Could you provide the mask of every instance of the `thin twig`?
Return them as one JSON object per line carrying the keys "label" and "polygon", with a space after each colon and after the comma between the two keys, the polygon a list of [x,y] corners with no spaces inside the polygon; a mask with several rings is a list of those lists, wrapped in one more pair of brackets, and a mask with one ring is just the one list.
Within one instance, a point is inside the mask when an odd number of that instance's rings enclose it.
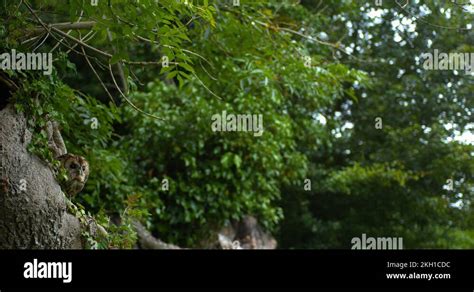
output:
{"label": "thin twig", "polygon": [[112,68],[110,64],[109,65],[109,71],[112,79],[117,89],[121,95],[126,101],[126,102],[136,110],[141,113],[147,116],[160,120],[164,121],[164,119],[156,116],[152,114],[146,112],[142,110],[132,103],[127,97],[121,90],[117,83],[113,74]]}
{"label": "thin twig", "polygon": [[216,94],[206,86],[202,80],[201,80],[194,72],[193,75],[201,84],[204,88],[214,96],[218,98],[219,100],[223,100],[222,97],[221,97]]}
{"label": "thin twig", "polygon": [[114,99],[105,85],[97,72],[90,61],[88,56],[85,51],[84,47],[81,47],[81,49],[84,55],[86,61],[100,83],[103,88],[109,97],[110,99],[114,104],[116,106],[115,100]]}
{"label": "thin twig", "polygon": [[[124,71],[122,67],[122,63],[119,62],[115,64],[116,67],[121,80],[123,91],[126,93],[128,93],[128,86],[127,81],[125,77]],[[107,31],[107,36],[111,44],[113,40],[112,35],[112,34],[108,28]],[[115,47],[112,43],[112,49],[116,55],[117,52]]]}

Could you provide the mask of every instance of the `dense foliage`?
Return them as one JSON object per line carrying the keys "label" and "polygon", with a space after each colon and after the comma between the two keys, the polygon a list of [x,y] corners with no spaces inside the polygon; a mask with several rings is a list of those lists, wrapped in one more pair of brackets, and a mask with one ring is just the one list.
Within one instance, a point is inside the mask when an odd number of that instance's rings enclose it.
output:
{"label": "dense foliage", "polygon": [[[43,127],[47,119],[59,120],[69,152],[84,155],[91,165],[91,174],[85,189],[74,201],[96,217],[110,232],[110,237],[100,244],[91,243],[92,247],[132,247],[134,238],[130,217],[141,220],[156,235],[166,241],[192,247],[205,246],[225,223],[251,213],[268,229],[278,235],[280,248],[349,248],[351,238],[365,233],[374,236],[404,237],[406,247],[474,247],[472,206],[474,161],[473,146],[455,141],[455,135],[469,129],[473,122],[472,75],[456,72],[424,71],[416,61],[419,55],[435,48],[445,51],[473,51],[472,14],[450,4],[433,1],[404,8],[392,3],[381,6],[353,1],[241,1],[237,7],[232,1],[104,1],[93,7],[88,1],[63,1],[3,1],[0,47],[2,52],[10,50],[52,52],[55,58],[53,75],[49,76],[28,72],[6,71],[21,87],[13,97],[17,110],[27,113],[35,137],[29,149],[44,159],[53,162]],[[212,132],[212,116],[223,113],[263,115],[264,134],[259,137],[247,132]],[[53,30],[48,24],[73,21],[86,24],[82,30]],[[109,217],[123,219],[118,227],[108,221]],[[445,188],[449,179],[454,180],[454,189]],[[377,117],[383,121],[382,129],[375,127]]]}
{"label": "dense foliage", "polygon": [[[357,101],[347,98],[326,111],[326,143],[319,150],[306,152],[311,162],[310,177],[318,186],[311,192],[303,192],[293,189],[286,192],[287,217],[281,230],[281,242],[288,247],[348,248],[352,237],[359,237],[364,233],[374,236],[399,236],[404,238],[405,248],[473,248],[472,210],[474,165],[472,139],[470,146],[456,140],[460,135],[472,132],[473,112],[473,75],[462,71],[427,71],[422,68],[419,59],[420,55],[437,49],[442,52],[473,52],[472,13],[454,4],[440,1],[422,1],[404,8],[395,3],[384,3],[383,8],[368,4],[362,5],[340,1],[348,5],[330,5],[324,14],[338,16],[332,18],[327,33],[333,39],[341,39],[352,56],[340,55],[344,63],[351,63],[355,68],[368,73],[371,83],[369,87],[356,88]],[[378,117],[383,121],[382,129],[376,127]],[[311,1],[306,1],[306,6],[311,9]]]}

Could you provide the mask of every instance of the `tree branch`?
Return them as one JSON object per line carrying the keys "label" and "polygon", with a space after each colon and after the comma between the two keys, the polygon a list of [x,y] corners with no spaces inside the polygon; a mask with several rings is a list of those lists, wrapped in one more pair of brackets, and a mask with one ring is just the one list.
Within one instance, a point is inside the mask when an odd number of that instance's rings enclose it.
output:
{"label": "tree branch", "polygon": [[[58,23],[49,24],[47,25],[51,28],[55,28],[62,31],[73,30],[89,30],[93,28],[97,22],[93,21],[84,21],[82,22],[76,22],[72,23],[68,22],[62,23]],[[45,28],[40,26],[31,30],[29,34],[30,36],[35,35],[42,33],[43,33],[44,29]]]}
{"label": "tree branch", "polygon": [[136,221],[133,224],[138,235],[138,240],[139,244],[142,249],[181,249],[181,248],[175,245],[164,243],[164,242],[160,240],[155,238],[140,222]]}

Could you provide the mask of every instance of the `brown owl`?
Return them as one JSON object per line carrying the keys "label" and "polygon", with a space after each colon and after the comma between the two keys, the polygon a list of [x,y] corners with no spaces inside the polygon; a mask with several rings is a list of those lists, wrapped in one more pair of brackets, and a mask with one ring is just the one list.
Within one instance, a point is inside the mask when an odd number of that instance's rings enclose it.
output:
{"label": "brown owl", "polygon": [[74,196],[82,190],[88,178],[89,174],[89,165],[87,161],[84,157],[72,154],[65,154],[57,158],[61,162],[61,166],[66,170],[68,176],[68,180],[64,184],[64,188],[69,196]]}

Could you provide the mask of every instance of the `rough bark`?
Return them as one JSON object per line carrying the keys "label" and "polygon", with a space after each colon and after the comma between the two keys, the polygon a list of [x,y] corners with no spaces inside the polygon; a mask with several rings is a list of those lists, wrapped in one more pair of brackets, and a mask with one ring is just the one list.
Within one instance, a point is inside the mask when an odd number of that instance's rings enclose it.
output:
{"label": "rough bark", "polygon": [[255,217],[249,215],[245,215],[242,220],[226,226],[220,231],[218,235],[219,247],[223,249],[277,249],[277,242],[271,234],[263,230]]}
{"label": "rough bark", "polygon": [[241,221],[236,224],[235,228],[236,232],[235,234],[234,241],[238,241],[243,249],[276,249],[277,245],[277,241],[268,233],[264,231],[260,225],[255,217],[247,215]]}
{"label": "rough bark", "polygon": [[0,111],[0,160],[1,165],[0,206],[0,249],[59,249],[82,248],[80,223],[77,218],[67,212],[66,200],[50,168],[41,160],[27,151],[27,146],[31,140],[31,134],[27,128],[27,122],[24,116],[18,113],[9,105]]}

